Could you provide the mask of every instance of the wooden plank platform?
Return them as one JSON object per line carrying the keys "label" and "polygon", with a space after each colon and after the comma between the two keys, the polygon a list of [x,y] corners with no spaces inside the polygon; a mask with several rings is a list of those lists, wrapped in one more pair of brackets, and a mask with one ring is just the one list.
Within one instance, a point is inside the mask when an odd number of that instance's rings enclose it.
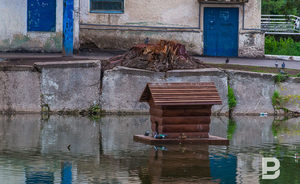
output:
{"label": "wooden plank platform", "polygon": [[134,141],[152,145],[172,144],[199,144],[218,145],[229,145],[229,140],[224,138],[209,135],[209,138],[196,138],[178,139],[169,139],[171,138],[163,139],[156,139],[150,136],[139,135],[135,135],[134,137]]}

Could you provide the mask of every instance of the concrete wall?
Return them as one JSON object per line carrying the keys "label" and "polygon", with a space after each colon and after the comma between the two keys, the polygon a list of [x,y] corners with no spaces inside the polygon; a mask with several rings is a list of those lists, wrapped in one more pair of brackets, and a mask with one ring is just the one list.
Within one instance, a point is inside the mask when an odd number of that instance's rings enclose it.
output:
{"label": "concrete wall", "polygon": [[49,109],[54,112],[63,111],[73,111],[78,112],[83,110],[87,110],[91,107],[99,104],[100,94],[101,72],[100,62],[96,61],[81,61],[74,63],[75,62],[45,63],[36,63],[34,67],[21,67],[17,66],[11,67],[0,67],[0,112],[40,112]]}
{"label": "concrete wall", "polygon": [[[83,47],[86,44],[93,44],[98,47],[104,49],[121,49],[125,50],[138,43],[142,43],[147,37],[150,38],[150,42],[155,42],[160,39],[173,40],[180,42],[186,45],[188,50],[192,53],[197,54],[203,54],[203,37],[204,7],[234,7],[239,8],[239,56],[246,57],[262,57],[264,54],[264,34],[256,29],[260,29],[261,9],[261,0],[252,0],[245,4],[245,11],[243,11],[243,5],[239,4],[201,4],[196,0],[184,1],[186,0],[167,0],[163,1],[153,0],[149,1],[145,0],[136,1],[132,0],[125,0],[124,14],[114,14],[90,13],[89,6],[89,1],[81,1],[80,8],[80,43]],[[142,26],[140,27],[125,27],[127,26]],[[156,26],[151,28],[144,26]],[[174,28],[163,29],[167,27],[172,27]]]}
{"label": "concrete wall", "polygon": [[236,71],[230,70],[232,71],[228,71],[230,82],[229,80],[230,85],[234,90],[237,101],[237,105],[234,109],[233,114],[239,115],[240,114],[247,114],[251,115],[255,114],[264,113],[274,114],[274,109],[272,103],[272,96],[275,90],[274,74],[268,74],[249,72],[240,71]]}
{"label": "concrete wall", "polygon": [[126,68],[124,67],[117,67],[112,70],[104,71],[103,82],[101,100],[100,104],[102,109],[107,112],[114,112],[112,113],[121,112],[136,112],[145,113],[149,112],[149,107],[147,103],[140,103],[139,99],[147,83],[154,82],[211,82],[211,81],[215,82],[217,88],[220,94],[223,104],[214,106],[212,110],[214,114],[224,114],[228,112],[227,99],[227,77],[224,72],[217,69],[183,70],[185,71],[171,71],[164,73],[155,72],[143,70]]}
{"label": "concrete wall", "polygon": [[147,83],[152,82],[214,82],[217,88],[223,103],[222,105],[215,105],[212,110],[214,114],[228,114],[228,101],[227,97],[228,82],[234,91],[237,100],[237,104],[233,111],[233,115],[257,115],[261,113],[276,114],[284,113],[275,111],[271,101],[275,90],[279,91],[282,96],[289,97],[290,101],[284,105],[284,108],[294,112],[300,112],[299,90],[300,78],[291,78],[285,82],[278,84],[274,82],[275,74],[267,74],[232,70],[224,71],[214,68],[190,70],[176,70],[165,72],[155,72],[137,69],[122,67],[117,67],[113,69],[105,71],[103,75],[101,73],[100,61],[78,61],[76,62],[68,62],[36,63],[34,67],[0,67],[0,112],[39,112],[47,110],[54,112],[77,112],[86,111],[91,107],[99,105],[102,110],[111,113],[149,113],[149,107],[147,103],[140,103],[139,99]]}
{"label": "concrete wall", "polygon": [[40,75],[39,73],[34,71],[32,67],[25,67],[13,68],[9,69],[4,67],[0,67],[0,111],[7,111],[30,112],[40,112],[40,95],[41,95],[39,79]]}
{"label": "concrete wall", "polygon": [[78,62],[68,62],[36,63],[35,65],[41,73],[40,83],[41,87],[41,105],[44,106],[49,107],[51,111],[57,112],[58,111],[79,111],[86,110],[93,106],[99,104],[100,85],[101,77],[101,68],[100,63],[91,61],[82,61]]}
{"label": "concrete wall", "polygon": [[[0,20],[1,24],[0,29],[0,51],[23,51],[46,52],[61,52],[62,48],[62,32],[63,10],[63,0],[57,0],[56,15],[56,32],[27,32],[27,0],[2,0],[0,4]],[[79,23],[79,18],[78,13],[75,13],[74,30],[75,48],[78,48],[79,28],[78,21]],[[74,1],[75,7],[74,5],[75,10],[79,11],[79,0]]]}

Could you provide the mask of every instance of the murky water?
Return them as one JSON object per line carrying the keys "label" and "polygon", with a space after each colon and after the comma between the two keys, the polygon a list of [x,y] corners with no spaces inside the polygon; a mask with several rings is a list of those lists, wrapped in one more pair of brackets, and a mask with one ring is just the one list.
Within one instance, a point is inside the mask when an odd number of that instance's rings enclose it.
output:
{"label": "murky water", "polygon": [[[0,183],[6,184],[37,183],[125,183],[142,183],[146,184],[155,183],[280,183],[300,183],[300,118],[279,122],[270,117],[236,117],[230,123],[226,117],[212,117],[211,134],[230,138],[230,146],[177,145],[161,147],[156,147],[134,142],[132,138],[133,134],[141,134],[150,129],[149,116],[106,116],[97,121],[82,117],[67,117],[60,116],[42,117],[38,115],[18,115],[14,116],[0,116]],[[281,163],[279,179],[274,180],[262,180],[261,173],[261,157],[277,157]]]}

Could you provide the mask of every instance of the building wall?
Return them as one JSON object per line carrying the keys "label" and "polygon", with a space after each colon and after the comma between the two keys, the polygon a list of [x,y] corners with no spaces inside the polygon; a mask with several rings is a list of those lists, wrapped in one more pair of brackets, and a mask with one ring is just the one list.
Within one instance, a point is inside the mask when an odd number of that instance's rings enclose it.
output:
{"label": "building wall", "polygon": [[[56,5],[56,32],[27,32],[27,0],[1,0],[0,7],[0,20],[1,24],[0,29],[0,51],[27,51],[50,52],[60,52],[62,49],[62,33],[63,11],[63,0],[57,0]],[[75,24],[74,27],[75,27],[74,32],[75,43],[78,43],[79,26]],[[78,10],[79,5],[78,0],[75,0],[75,10],[79,11]],[[78,18],[78,14],[75,14],[75,21],[77,16]],[[80,20],[77,18],[77,22]]]}
{"label": "building wall", "polygon": [[251,0],[245,4],[245,12],[242,4],[199,4],[198,0],[166,0],[162,1],[156,0],[141,0],[137,1],[133,0],[125,0],[124,10],[124,14],[114,14],[90,13],[89,6],[89,1],[80,1],[80,42],[81,46],[88,45],[93,45],[103,49],[122,49],[126,50],[135,44],[143,42],[147,37],[150,38],[150,42],[155,42],[161,39],[173,40],[181,42],[186,45],[190,52],[196,54],[203,54],[203,16],[205,7],[235,7],[239,8],[239,56],[248,57],[258,57],[264,55],[264,36],[260,30],[261,0]]}

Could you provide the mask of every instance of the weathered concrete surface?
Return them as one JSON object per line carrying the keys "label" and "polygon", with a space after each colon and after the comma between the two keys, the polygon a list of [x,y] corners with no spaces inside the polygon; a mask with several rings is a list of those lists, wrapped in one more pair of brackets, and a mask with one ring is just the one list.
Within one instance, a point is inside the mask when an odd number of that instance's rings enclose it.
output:
{"label": "weathered concrete surface", "polygon": [[274,114],[274,109],[272,103],[272,96],[275,90],[274,74],[269,74],[249,72],[228,70],[227,72],[229,76],[230,80],[229,82],[231,87],[234,91],[236,97],[237,103],[236,107],[234,109],[233,114],[236,115],[242,114],[255,115],[262,113]]}
{"label": "weathered concrete surface", "polygon": [[41,91],[42,97],[41,102],[42,106],[48,106],[51,111],[55,112],[60,111],[79,111],[88,109],[94,105],[98,105],[99,103],[100,84],[101,78],[101,67],[99,61],[82,61],[78,62],[66,62],[36,63],[35,65],[41,72]]}
{"label": "weathered concrete surface", "polygon": [[264,33],[260,32],[247,32],[245,33],[240,33],[239,38],[239,57],[243,57],[252,58],[258,57],[260,58],[264,57],[265,53],[264,47],[265,43],[265,37]]}
{"label": "weathered concrete surface", "polygon": [[105,71],[104,74],[102,83],[101,106],[102,109],[107,112],[140,112],[145,113],[149,112],[149,106],[145,103],[140,103],[139,99],[147,83],[152,82],[164,82],[165,78],[164,73],[135,69],[123,67],[117,67],[113,69]]}
{"label": "weathered concrete surface", "polygon": [[291,111],[300,113],[300,78],[290,78],[290,79],[286,81],[276,85],[276,89],[280,94],[281,96],[286,97],[289,99],[288,102],[283,104],[284,106],[284,108],[286,108]]}
{"label": "weathered concrete surface", "polygon": [[202,54],[202,48],[200,44],[202,41],[202,37],[200,33],[196,32],[180,32],[182,31],[174,32],[168,32],[146,31],[137,31],[115,30],[101,30],[83,29],[83,27],[89,28],[92,26],[81,26],[80,33],[80,43],[82,47],[86,44],[91,44],[103,49],[117,49],[126,50],[130,49],[134,45],[144,43],[145,39],[149,38],[151,43],[156,43],[161,40],[173,40],[185,45],[187,49],[190,53],[197,54]]}
{"label": "weathered concrete surface", "polygon": [[32,67],[1,67],[0,70],[0,111],[7,112],[40,112],[40,86],[39,79],[40,75],[38,72],[34,72]]}
{"label": "weathered concrete surface", "polygon": [[213,107],[213,113],[220,114],[224,114],[228,112],[227,101],[227,78],[224,72],[217,69],[181,70],[175,71],[171,71],[164,73],[154,72],[143,70],[129,68],[123,67],[117,67],[111,70],[105,71],[103,79],[103,85],[101,99],[101,107],[103,111],[110,112],[132,112],[145,113],[149,112],[149,107],[147,103],[140,103],[139,99],[147,83],[152,82],[209,82],[213,81],[216,85],[224,105]]}

